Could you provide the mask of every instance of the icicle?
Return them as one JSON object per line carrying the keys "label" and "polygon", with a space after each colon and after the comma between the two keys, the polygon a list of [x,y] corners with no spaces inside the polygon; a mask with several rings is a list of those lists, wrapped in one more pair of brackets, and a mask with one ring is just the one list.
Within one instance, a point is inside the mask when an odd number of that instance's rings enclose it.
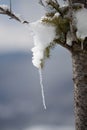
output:
{"label": "icicle", "polygon": [[40,82],[41,89],[42,97],[42,98],[44,109],[46,109],[45,97],[44,93],[44,89],[42,76],[41,66],[39,69]]}

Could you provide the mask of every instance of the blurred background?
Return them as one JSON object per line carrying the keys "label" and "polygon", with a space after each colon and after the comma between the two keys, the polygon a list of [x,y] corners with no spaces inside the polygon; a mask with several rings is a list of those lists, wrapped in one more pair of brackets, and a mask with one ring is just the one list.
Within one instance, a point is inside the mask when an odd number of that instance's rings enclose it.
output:
{"label": "blurred background", "polygon": [[[47,108],[47,110],[44,110],[42,102],[41,92],[39,80],[39,76],[38,69],[33,66],[32,61],[32,54],[31,49],[33,46],[33,40],[29,27],[25,25],[23,25],[12,19],[9,19],[9,17],[0,14],[0,130],[74,130],[74,109],[73,92],[72,69],[72,64],[71,57],[70,53],[66,50],[59,46],[58,46],[52,50],[50,59],[47,60],[44,69],[42,70],[45,96]],[[45,12],[43,8],[38,4],[38,0],[12,0],[12,8],[15,13],[23,14],[22,15],[22,17],[27,20],[31,22],[35,21],[39,19],[43,16]],[[9,0],[0,0],[0,4],[7,4],[9,7]],[[64,4],[62,0],[59,0],[60,4]]]}

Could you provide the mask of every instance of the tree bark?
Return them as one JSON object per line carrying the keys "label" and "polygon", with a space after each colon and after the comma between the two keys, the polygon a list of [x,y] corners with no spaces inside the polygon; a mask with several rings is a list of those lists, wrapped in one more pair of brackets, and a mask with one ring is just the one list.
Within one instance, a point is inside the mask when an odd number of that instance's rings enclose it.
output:
{"label": "tree bark", "polygon": [[76,50],[72,51],[72,59],[73,69],[73,73],[74,89],[74,99],[75,105],[74,103],[75,109],[75,124],[76,130],[87,130],[87,51],[86,51],[79,49],[80,50]]}

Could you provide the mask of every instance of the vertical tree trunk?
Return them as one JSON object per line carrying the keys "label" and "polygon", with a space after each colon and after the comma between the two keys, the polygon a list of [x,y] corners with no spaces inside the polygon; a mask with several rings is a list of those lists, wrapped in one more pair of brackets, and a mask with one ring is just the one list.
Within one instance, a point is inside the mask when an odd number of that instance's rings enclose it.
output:
{"label": "vertical tree trunk", "polygon": [[73,71],[74,89],[74,93],[75,109],[75,120],[76,130],[87,130],[87,51],[80,50],[76,51],[78,50],[72,52],[72,54]]}

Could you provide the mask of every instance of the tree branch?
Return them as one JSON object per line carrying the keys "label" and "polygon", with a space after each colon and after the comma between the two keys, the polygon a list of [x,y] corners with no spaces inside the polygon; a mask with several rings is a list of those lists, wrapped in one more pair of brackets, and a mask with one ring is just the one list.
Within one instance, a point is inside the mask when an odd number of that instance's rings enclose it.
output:
{"label": "tree branch", "polygon": [[42,0],[39,0],[39,4],[44,7],[45,7],[45,6]]}
{"label": "tree branch", "polygon": [[58,39],[54,39],[53,43],[54,42],[58,44],[70,51],[72,51],[72,46],[70,46],[67,44],[66,43],[66,42],[61,41],[59,38]]}
{"label": "tree branch", "polygon": [[39,0],[39,4],[43,6],[44,8],[45,6],[45,4],[46,3],[52,7],[58,12],[59,12],[60,15],[63,16],[63,14],[60,8],[60,6],[57,0],[53,1],[54,0],[46,0],[44,4],[44,1],[43,3],[44,0]]}
{"label": "tree branch", "polygon": [[69,10],[70,16],[69,14],[70,22],[70,30],[72,38],[72,41],[77,41],[76,32],[74,22],[73,12],[72,1],[70,0],[68,0],[69,6]]}
{"label": "tree branch", "polygon": [[24,20],[19,17],[13,12],[12,12],[8,6],[4,5],[0,5],[0,14],[4,14],[5,15],[10,16],[11,19],[14,19],[22,23],[24,23],[28,24],[29,22],[25,20]]}
{"label": "tree branch", "polygon": [[63,14],[60,8],[60,6],[58,2],[59,1],[55,1],[55,2],[51,0],[47,1],[47,4],[52,6],[57,12],[59,12],[60,15],[63,16]]}

